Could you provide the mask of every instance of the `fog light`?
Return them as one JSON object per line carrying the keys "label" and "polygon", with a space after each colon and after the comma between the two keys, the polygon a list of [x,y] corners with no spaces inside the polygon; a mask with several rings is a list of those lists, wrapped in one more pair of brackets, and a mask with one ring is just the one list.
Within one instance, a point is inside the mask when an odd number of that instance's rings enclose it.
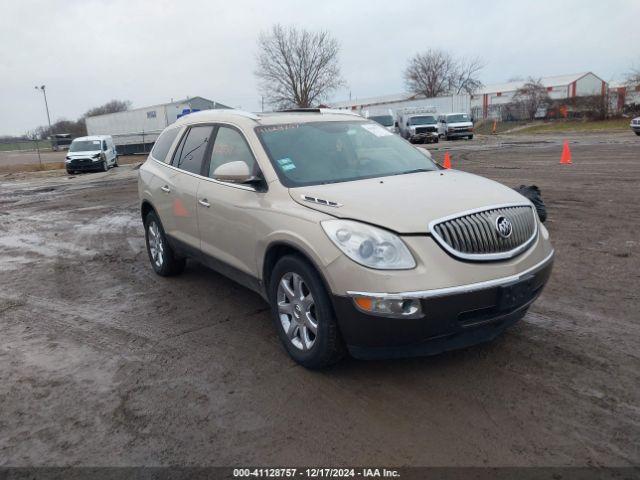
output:
{"label": "fog light", "polygon": [[403,318],[414,318],[422,316],[421,304],[419,299],[395,298],[385,298],[358,296],[353,298],[354,303],[359,310],[373,315],[394,317]]}

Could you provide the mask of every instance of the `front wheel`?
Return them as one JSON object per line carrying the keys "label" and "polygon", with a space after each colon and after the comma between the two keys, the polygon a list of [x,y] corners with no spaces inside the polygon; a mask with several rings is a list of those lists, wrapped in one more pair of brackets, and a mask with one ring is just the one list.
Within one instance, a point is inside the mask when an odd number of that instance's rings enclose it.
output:
{"label": "front wheel", "polygon": [[470,140],[472,140],[474,136],[473,135],[469,135],[467,138]]}
{"label": "front wheel", "polygon": [[101,167],[103,172],[107,172],[109,168],[106,158],[102,163]]}
{"label": "front wheel", "polygon": [[640,136],[640,132],[636,132],[634,133],[638,136]]}
{"label": "front wheel", "polygon": [[294,361],[309,369],[319,369],[337,362],[344,356],[345,349],[338,328],[329,296],[319,275],[313,266],[299,256],[289,255],[279,260],[275,266],[270,277],[269,296],[274,322],[280,338],[285,348]]}
{"label": "front wheel", "polygon": [[145,219],[145,236],[148,255],[153,268],[158,275],[165,276],[170,276],[178,274],[184,270],[185,264],[185,259],[178,257],[169,244],[161,223],[156,213],[152,211],[148,213]]}

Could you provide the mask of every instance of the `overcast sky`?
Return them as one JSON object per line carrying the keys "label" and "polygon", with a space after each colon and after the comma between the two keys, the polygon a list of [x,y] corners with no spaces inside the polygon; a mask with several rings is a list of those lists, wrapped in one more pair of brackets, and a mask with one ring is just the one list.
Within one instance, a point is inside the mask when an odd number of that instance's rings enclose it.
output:
{"label": "overcast sky", "polygon": [[88,109],[114,99],[130,100],[135,108],[196,95],[248,110],[259,110],[260,100],[254,75],[257,33],[275,23],[331,31],[341,44],[341,67],[348,86],[335,94],[333,100],[363,97],[404,92],[402,72],[410,55],[428,48],[441,48],[457,55],[480,56],[487,64],[480,76],[485,84],[501,82],[515,76],[541,76],[592,71],[607,81],[620,79],[632,64],[640,62],[640,0],[603,1],[599,0],[472,1],[376,0],[212,0],[150,1],[122,0],[107,1],[75,0],[48,1],[2,0],[0,8],[0,134],[20,134],[46,122],[43,99],[33,86],[46,84],[52,121],[62,118],[75,119]]}

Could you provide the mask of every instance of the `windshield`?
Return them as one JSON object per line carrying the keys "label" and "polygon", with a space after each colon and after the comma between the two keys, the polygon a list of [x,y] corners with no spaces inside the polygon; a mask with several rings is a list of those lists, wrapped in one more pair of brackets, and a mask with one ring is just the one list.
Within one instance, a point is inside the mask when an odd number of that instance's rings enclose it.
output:
{"label": "windshield", "polygon": [[470,117],[466,114],[456,114],[452,115],[448,115],[446,118],[448,123],[468,122],[470,121]]}
{"label": "windshield", "polygon": [[369,119],[374,121],[386,127],[390,127],[394,125],[394,120],[392,116],[390,115],[382,115],[378,116],[370,116]]}
{"label": "windshield", "polygon": [[411,173],[417,171],[437,171],[437,166],[426,156],[397,136],[373,122],[341,122],[315,122],[296,124],[287,124],[256,127],[256,131],[282,183],[288,187],[293,187],[350,181],[359,179]]}
{"label": "windshield", "polygon": [[71,152],[92,151],[96,151],[101,150],[101,140],[80,140],[78,141],[74,140],[71,144],[69,150]]}
{"label": "windshield", "polygon": [[411,117],[409,121],[409,125],[423,125],[436,124],[436,118],[433,116],[418,116],[414,117]]}

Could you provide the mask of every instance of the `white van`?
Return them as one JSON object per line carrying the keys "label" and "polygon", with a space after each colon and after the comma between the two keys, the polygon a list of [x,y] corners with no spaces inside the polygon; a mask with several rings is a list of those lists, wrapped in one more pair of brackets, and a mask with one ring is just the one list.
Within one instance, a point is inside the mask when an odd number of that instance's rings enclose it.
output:
{"label": "white van", "polygon": [[389,131],[393,133],[398,133],[398,123],[396,122],[393,110],[388,109],[385,111],[365,111],[364,117],[376,122],[384,127]]}
{"label": "white van", "polygon": [[118,158],[116,148],[111,136],[105,135],[99,136],[88,136],[75,138],[70,144],[68,153],[65,160],[65,166],[67,173],[72,174],[78,171],[95,170],[107,171],[111,167],[118,167]]}
{"label": "white van", "polygon": [[438,119],[438,133],[440,137],[448,140],[456,138],[464,138],[473,139],[474,126],[471,117],[465,113],[450,113],[448,114],[440,115]]}

